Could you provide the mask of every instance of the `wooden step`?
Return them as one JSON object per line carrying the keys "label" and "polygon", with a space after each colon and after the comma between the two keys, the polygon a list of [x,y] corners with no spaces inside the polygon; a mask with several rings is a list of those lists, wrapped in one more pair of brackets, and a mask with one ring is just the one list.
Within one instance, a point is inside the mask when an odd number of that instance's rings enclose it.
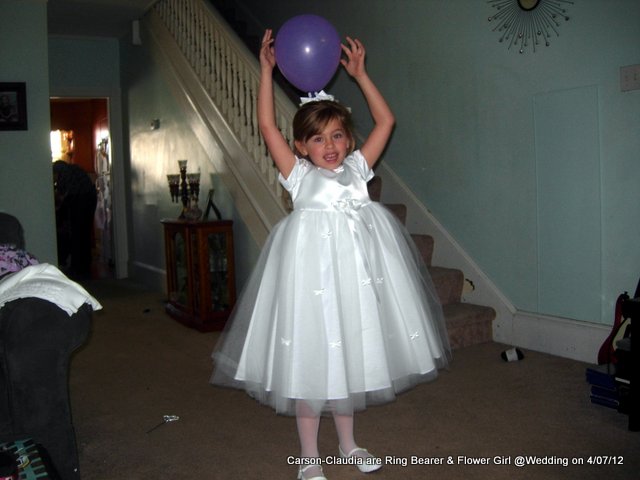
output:
{"label": "wooden step", "polygon": [[490,307],[458,302],[442,306],[444,314],[452,350],[486,342],[492,341],[492,322],[496,315],[495,310]]}

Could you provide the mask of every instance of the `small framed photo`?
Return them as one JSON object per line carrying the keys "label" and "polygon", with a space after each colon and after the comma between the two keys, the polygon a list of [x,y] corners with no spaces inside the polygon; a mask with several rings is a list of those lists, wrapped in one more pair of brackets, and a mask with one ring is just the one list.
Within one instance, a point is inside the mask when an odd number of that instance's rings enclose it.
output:
{"label": "small framed photo", "polygon": [[26,86],[25,82],[0,82],[0,131],[5,130],[27,130]]}

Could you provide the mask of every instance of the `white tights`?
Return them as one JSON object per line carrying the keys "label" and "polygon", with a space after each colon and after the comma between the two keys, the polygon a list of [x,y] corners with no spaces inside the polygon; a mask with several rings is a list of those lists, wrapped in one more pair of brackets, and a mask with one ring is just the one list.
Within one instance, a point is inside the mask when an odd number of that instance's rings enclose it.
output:
{"label": "white tights", "polygon": [[[296,417],[298,433],[301,447],[301,457],[319,457],[318,442],[318,436],[320,417],[303,399],[296,402]],[[353,415],[341,415],[334,413],[333,417],[341,449],[347,453],[357,447],[354,438],[354,420]]]}

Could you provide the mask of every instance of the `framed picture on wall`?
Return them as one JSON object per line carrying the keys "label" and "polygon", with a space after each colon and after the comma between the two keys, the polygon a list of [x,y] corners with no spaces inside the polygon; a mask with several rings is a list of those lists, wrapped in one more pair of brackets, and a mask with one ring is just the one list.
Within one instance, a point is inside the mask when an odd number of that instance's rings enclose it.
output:
{"label": "framed picture on wall", "polygon": [[27,130],[26,86],[25,82],[0,82],[0,130]]}

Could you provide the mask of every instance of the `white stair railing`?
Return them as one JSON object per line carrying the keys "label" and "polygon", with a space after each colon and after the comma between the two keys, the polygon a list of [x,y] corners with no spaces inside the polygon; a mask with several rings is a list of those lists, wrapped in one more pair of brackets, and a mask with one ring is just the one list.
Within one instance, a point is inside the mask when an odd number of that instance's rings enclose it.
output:
{"label": "white stair railing", "polygon": [[[254,165],[256,175],[261,175],[275,201],[283,205],[284,210],[289,209],[288,198],[278,181],[278,172],[266,149],[258,128],[256,108],[260,71],[258,60],[251,53],[216,10],[208,2],[201,0],[159,0],[149,13],[157,15],[171,35],[210,98],[240,141]],[[292,120],[295,113],[295,107],[285,94],[276,87],[274,91],[276,119],[279,128],[288,142],[292,142]]]}

